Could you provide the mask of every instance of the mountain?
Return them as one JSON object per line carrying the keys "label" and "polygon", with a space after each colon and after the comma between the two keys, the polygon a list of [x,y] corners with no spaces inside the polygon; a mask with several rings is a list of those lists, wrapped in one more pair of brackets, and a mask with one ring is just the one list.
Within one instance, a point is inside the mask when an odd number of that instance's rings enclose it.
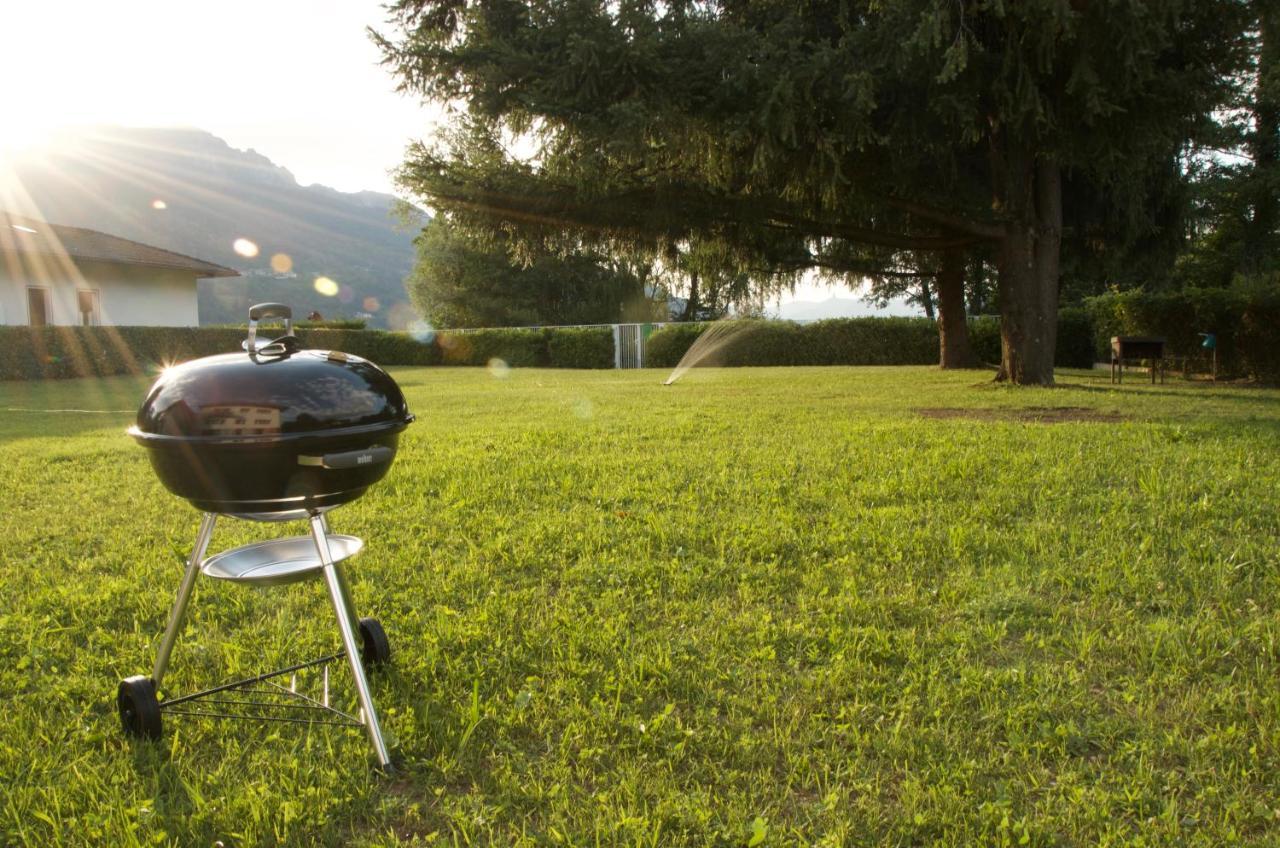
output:
{"label": "mountain", "polygon": [[[321,185],[301,186],[289,171],[253,150],[237,150],[210,133],[195,129],[142,129],[110,127],[70,132],[10,163],[12,171],[44,220],[103,231],[238,269],[245,277],[202,281],[198,287],[201,323],[244,322],[249,304],[264,301],[286,302],[303,317],[314,309],[327,318],[365,316],[370,326],[405,326],[414,316],[402,283],[415,261],[414,237],[426,220],[421,215],[408,227],[395,218],[396,197],[376,192],[345,193]],[[338,285],[316,284],[317,277],[327,277]]]}
{"label": "mountain", "polygon": [[876,316],[881,317],[898,315],[907,316],[920,316],[922,311],[897,300],[893,301],[884,308],[877,307],[859,298],[846,298],[833,296],[821,301],[798,300],[778,305],[774,311],[775,317],[788,320],[803,321],[819,320],[831,318]]}

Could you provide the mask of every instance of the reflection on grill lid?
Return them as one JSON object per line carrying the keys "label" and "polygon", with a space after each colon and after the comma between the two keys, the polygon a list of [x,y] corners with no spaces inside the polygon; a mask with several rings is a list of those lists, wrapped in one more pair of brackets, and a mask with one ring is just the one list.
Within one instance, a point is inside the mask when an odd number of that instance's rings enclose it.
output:
{"label": "reflection on grill lid", "polygon": [[269,439],[274,436],[321,434],[335,430],[382,425],[402,427],[411,420],[404,397],[395,382],[376,365],[353,355],[334,356],[325,350],[284,350],[268,356],[254,353],[234,353],[203,358],[167,369],[154,384],[137,414],[138,435],[196,438]]}

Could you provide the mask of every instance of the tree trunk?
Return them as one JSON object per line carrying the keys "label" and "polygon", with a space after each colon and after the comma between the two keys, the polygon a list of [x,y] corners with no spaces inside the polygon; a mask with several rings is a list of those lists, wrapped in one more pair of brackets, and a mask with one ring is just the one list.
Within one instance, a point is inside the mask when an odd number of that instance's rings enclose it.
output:
{"label": "tree trunk", "polygon": [[984,260],[980,257],[974,259],[970,265],[966,266],[965,272],[968,278],[969,301],[968,306],[968,314],[977,316],[985,314],[988,307],[987,286],[987,274]]}
{"label": "tree trunk", "polygon": [[939,317],[940,365],[941,369],[960,369],[977,367],[977,363],[970,345],[964,300],[965,255],[959,251],[945,251],[941,257],[941,266],[936,281]]}
{"label": "tree trunk", "polygon": [[996,379],[1020,385],[1053,385],[1054,377],[1062,220],[1062,192],[1060,167],[1055,163],[1035,159],[1030,151],[1013,148],[1003,155],[998,150],[993,158],[1000,168],[996,202],[1005,214],[1008,229],[998,246],[998,271],[1001,315],[1002,361]]}
{"label": "tree trunk", "polygon": [[935,320],[935,314],[934,305],[927,279],[921,279],[920,282],[921,296],[920,294],[921,303],[925,311],[926,317],[930,320]]}
{"label": "tree trunk", "polygon": [[1273,188],[1277,171],[1280,167],[1280,16],[1268,0],[1257,2],[1259,48],[1257,58],[1257,77],[1253,97],[1253,130],[1248,145],[1253,163],[1254,173],[1246,185],[1250,198],[1251,220],[1246,224],[1242,248],[1241,270],[1254,273],[1264,270],[1273,258],[1277,225],[1280,221],[1280,202]]}
{"label": "tree trunk", "polygon": [[692,321],[696,319],[697,313],[700,307],[699,298],[699,278],[696,272],[690,273],[690,291],[685,308],[680,319],[682,321]]}

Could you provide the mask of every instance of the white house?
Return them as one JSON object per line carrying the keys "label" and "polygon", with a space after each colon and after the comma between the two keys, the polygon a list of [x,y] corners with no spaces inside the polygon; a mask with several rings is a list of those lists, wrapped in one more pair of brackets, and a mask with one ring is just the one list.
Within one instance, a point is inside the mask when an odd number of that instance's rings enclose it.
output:
{"label": "white house", "polygon": [[198,326],[197,279],[240,276],[238,271],[181,254],[88,229],[58,225],[0,212],[0,325],[103,325]]}

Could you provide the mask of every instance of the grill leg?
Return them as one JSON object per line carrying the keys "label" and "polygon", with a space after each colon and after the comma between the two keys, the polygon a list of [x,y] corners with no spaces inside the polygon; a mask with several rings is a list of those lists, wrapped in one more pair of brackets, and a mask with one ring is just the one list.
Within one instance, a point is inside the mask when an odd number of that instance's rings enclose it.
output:
{"label": "grill leg", "polygon": [[322,564],[325,581],[330,595],[347,659],[354,679],[360,704],[363,712],[363,722],[380,764],[384,769],[390,767],[390,758],[382,733],[361,658],[361,651],[355,628],[357,621],[351,612],[354,607],[345,581],[337,565],[333,562],[327,541],[326,524],[321,515],[314,515],[310,518],[312,534]]}
{"label": "grill leg", "polygon": [[[341,564],[335,564],[334,568],[341,591],[341,595],[345,605],[348,619],[354,627],[358,628],[359,618],[352,597],[349,585],[345,577],[345,571]],[[321,526],[326,537],[331,532],[326,517],[323,513],[319,517]]]}
{"label": "grill leg", "polygon": [[216,521],[216,513],[204,513],[195,545],[192,549],[171,615],[157,653],[152,676],[155,688],[159,689],[170,659],[171,653],[181,629],[203,558],[209,544]]}

